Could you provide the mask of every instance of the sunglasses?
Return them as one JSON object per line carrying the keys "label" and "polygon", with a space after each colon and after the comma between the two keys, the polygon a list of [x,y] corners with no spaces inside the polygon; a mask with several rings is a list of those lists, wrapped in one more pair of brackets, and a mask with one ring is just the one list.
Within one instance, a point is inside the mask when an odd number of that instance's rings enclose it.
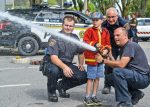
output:
{"label": "sunglasses", "polygon": [[107,16],[107,19],[112,19],[110,18],[115,19],[113,18],[117,17],[117,14],[116,16]]}

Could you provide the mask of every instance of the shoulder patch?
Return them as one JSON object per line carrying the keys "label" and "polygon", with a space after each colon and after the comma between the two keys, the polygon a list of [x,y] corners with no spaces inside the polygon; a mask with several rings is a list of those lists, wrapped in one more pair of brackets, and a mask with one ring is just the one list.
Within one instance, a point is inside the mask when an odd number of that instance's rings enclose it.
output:
{"label": "shoulder patch", "polygon": [[56,44],[56,40],[54,39],[49,39],[49,43],[48,41],[49,46],[54,46]]}

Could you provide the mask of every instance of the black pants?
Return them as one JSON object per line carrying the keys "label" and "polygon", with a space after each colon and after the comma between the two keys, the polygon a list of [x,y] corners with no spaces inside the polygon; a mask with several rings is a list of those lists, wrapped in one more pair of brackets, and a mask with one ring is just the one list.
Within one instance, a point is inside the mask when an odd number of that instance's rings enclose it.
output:
{"label": "black pants", "polygon": [[66,64],[71,68],[74,73],[72,77],[70,78],[64,76],[62,69],[59,68],[55,65],[51,63],[50,62],[46,72],[46,77],[47,75],[48,80],[47,84],[48,92],[52,93],[56,91],[57,82],[59,78],[61,78],[63,79],[59,81],[60,85],[62,89],[67,90],[76,86],[81,85],[87,82],[87,75],[85,71],[80,71],[77,66],[76,66],[71,63]]}
{"label": "black pants", "polygon": [[[108,82],[109,79],[108,74],[112,73],[113,72],[113,68],[109,67],[110,66],[105,65],[105,73],[104,71],[105,75],[104,87],[109,87],[110,86]],[[112,55],[116,61],[117,58],[120,54],[120,49],[118,48],[112,48]]]}

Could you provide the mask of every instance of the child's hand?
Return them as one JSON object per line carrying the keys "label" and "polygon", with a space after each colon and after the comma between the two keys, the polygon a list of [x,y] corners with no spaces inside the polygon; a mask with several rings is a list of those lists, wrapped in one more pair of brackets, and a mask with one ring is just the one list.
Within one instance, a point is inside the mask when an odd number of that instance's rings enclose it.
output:
{"label": "child's hand", "polygon": [[109,53],[108,49],[104,49],[102,52],[102,56],[106,56],[104,57],[108,56],[108,51]]}

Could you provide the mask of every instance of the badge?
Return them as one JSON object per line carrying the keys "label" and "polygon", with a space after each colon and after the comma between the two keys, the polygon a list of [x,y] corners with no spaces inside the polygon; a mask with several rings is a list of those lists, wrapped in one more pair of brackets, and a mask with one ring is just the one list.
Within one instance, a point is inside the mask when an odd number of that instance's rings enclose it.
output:
{"label": "badge", "polygon": [[49,42],[49,46],[54,46],[56,44],[56,40],[52,39],[50,39]]}

